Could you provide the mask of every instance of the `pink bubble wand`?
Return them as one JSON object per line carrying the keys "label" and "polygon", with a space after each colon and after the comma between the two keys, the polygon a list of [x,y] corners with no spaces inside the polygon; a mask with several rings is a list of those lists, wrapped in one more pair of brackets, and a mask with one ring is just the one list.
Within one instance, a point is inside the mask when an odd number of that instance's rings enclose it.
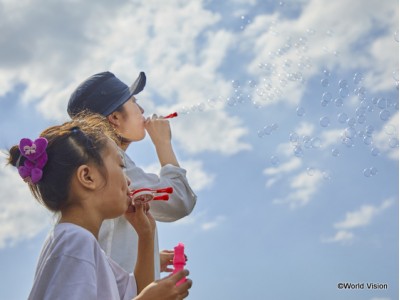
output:
{"label": "pink bubble wand", "polygon": [[[186,257],[184,251],[184,244],[180,242],[177,246],[174,247],[173,268],[174,266],[173,274],[174,274],[184,269],[184,267],[186,264]],[[184,277],[176,283],[176,287],[177,286],[185,282],[186,281],[186,277]]]}

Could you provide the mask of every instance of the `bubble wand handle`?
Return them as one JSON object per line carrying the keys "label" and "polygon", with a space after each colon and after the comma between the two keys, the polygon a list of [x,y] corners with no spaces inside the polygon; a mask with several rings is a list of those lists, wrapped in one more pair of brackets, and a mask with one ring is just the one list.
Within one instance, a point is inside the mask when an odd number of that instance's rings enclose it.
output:
{"label": "bubble wand handle", "polygon": [[[178,245],[174,247],[173,268],[174,266],[173,274],[174,274],[184,269],[184,267],[186,264],[186,258],[184,252],[184,244],[182,243],[178,243]],[[178,286],[186,281],[186,277],[184,277],[176,283],[176,286]]]}
{"label": "bubble wand handle", "polygon": [[176,112],[172,113],[168,115],[163,117],[163,119],[167,119],[176,117],[179,115],[177,114],[179,113]]}

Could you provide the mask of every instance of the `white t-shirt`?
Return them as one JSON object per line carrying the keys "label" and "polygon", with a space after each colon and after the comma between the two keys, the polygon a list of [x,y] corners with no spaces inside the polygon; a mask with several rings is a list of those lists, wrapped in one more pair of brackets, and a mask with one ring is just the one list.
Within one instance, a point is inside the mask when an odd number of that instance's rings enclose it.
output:
{"label": "white t-shirt", "polygon": [[54,229],[47,238],[40,255],[31,292],[28,299],[33,300],[75,299],[96,300],[105,299],[103,300],[131,299],[135,297],[137,293],[135,278],[124,270],[110,258],[106,256],[104,252],[100,247],[95,237],[87,230],[77,225],[70,223],[61,223],[56,225]]}
{"label": "white t-shirt", "polygon": [[[169,201],[150,201],[150,210],[155,220],[165,222],[171,222],[182,218],[190,214],[196,203],[197,197],[190,187],[186,177],[186,170],[172,165],[166,165],[161,168],[160,175],[146,173],[140,168],[124,153],[125,158],[126,172],[131,181],[130,189],[149,188],[155,189],[160,188],[173,187],[173,192],[169,197]],[[100,229],[99,238],[99,242],[102,248],[110,257],[128,272],[133,272],[137,257],[138,237],[132,225],[123,216],[118,218],[104,221]],[[155,279],[160,278],[160,264],[159,249],[157,232],[156,230],[154,245]]]}

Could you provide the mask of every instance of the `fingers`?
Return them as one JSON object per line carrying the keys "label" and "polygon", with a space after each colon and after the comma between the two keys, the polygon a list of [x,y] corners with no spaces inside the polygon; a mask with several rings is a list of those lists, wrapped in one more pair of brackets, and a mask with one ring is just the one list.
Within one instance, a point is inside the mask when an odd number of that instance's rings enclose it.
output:
{"label": "fingers", "polygon": [[174,250],[162,250],[161,249],[160,254],[174,254]]}
{"label": "fingers", "polygon": [[177,285],[177,290],[179,294],[183,294],[187,293],[185,297],[188,295],[188,290],[191,288],[192,284],[192,280],[188,279],[186,281],[178,286]]}
{"label": "fingers", "polygon": [[175,284],[186,276],[190,275],[189,274],[189,271],[187,269],[183,269],[185,270],[182,270],[172,275],[170,275],[169,279],[175,283],[173,284]]}

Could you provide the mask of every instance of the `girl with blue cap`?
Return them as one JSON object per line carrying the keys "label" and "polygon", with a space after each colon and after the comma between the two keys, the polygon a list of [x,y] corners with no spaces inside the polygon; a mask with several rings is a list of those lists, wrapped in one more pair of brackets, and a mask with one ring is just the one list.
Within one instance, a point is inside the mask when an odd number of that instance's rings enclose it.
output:
{"label": "girl with blue cap", "polygon": [[[133,84],[129,87],[109,71],[93,75],[80,84],[72,94],[69,101],[67,111],[72,118],[79,112],[86,110],[100,114],[106,117],[119,136],[118,146],[124,151],[124,158],[126,165],[126,174],[131,180],[131,189],[145,188],[156,189],[167,187],[173,187],[173,192],[168,201],[150,201],[150,210],[156,221],[173,222],[190,214],[194,207],[197,199],[186,178],[186,170],[181,168],[174,152],[171,141],[171,129],[168,119],[159,118],[155,115],[147,119],[143,116],[144,110],[136,101],[135,95],[142,91],[146,83],[145,73],[141,72]],[[138,236],[123,216],[104,222],[100,230],[99,239],[100,244],[105,251],[109,255],[127,271],[132,272],[138,254],[131,250],[133,245],[137,244]],[[154,144],[161,167],[159,175],[147,173],[137,166],[125,152],[131,143],[142,140],[146,134],[146,130]],[[159,278],[160,271],[171,271],[170,267],[173,255],[172,251],[159,252],[158,240],[156,231],[154,252],[155,258],[155,278]]]}

